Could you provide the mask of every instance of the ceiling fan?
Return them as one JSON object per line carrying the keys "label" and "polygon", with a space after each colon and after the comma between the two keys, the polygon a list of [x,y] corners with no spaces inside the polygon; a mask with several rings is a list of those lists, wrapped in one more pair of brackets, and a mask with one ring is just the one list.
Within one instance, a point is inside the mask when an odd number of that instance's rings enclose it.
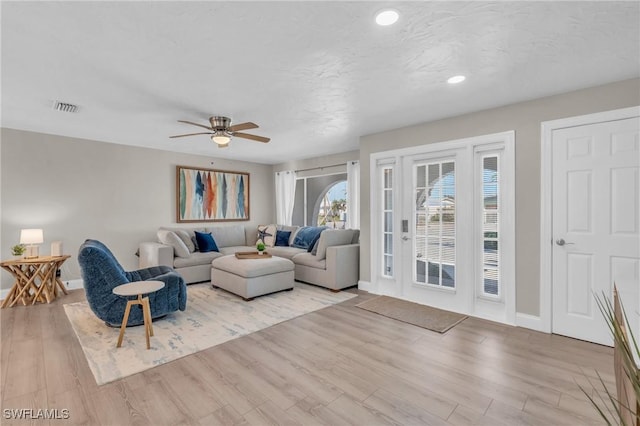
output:
{"label": "ceiling fan", "polygon": [[239,132],[242,130],[254,129],[260,127],[252,122],[248,122],[232,125],[230,118],[221,116],[213,116],[209,118],[210,126],[208,126],[188,121],[178,120],[178,122],[189,124],[207,129],[209,132],[202,132],[170,136],[170,138],[176,138],[197,135],[210,135],[211,140],[217,144],[219,148],[227,148],[232,137],[238,137],[264,143],[268,143],[270,138]]}

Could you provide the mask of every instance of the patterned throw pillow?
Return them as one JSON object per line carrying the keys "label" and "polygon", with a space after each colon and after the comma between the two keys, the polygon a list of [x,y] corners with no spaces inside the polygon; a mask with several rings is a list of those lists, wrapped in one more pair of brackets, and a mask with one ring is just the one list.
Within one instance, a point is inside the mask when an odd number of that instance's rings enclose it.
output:
{"label": "patterned throw pillow", "polygon": [[257,238],[263,241],[264,244],[269,247],[273,247],[275,245],[276,237],[276,225],[270,224],[272,225],[258,225],[258,231]]}

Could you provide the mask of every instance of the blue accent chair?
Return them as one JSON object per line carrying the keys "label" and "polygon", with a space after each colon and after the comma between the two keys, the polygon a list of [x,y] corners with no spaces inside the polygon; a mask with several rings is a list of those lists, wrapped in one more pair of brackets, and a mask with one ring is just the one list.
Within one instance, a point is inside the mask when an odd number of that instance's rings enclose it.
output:
{"label": "blue accent chair", "polygon": [[[185,311],[187,295],[186,285],[182,276],[169,267],[165,266],[156,266],[129,272],[125,271],[108,248],[100,241],[88,239],[80,246],[78,258],[87,299],[90,307],[96,316],[112,327],[119,327],[122,322],[126,305],[127,299],[112,293],[112,289],[119,285],[135,281],[157,280],[165,283],[165,287],[148,295],[152,319],[158,318],[178,310]],[[142,309],[132,309],[129,316],[127,326],[136,326],[144,323]]]}

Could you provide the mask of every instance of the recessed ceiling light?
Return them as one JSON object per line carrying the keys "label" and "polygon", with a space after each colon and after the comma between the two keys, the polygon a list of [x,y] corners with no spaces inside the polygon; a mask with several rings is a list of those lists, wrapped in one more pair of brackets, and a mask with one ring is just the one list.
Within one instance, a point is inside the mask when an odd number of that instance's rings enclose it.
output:
{"label": "recessed ceiling light", "polygon": [[394,24],[399,18],[398,12],[394,10],[389,9],[381,11],[377,14],[375,19],[377,24],[381,26],[388,26]]}
{"label": "recessed ceiling light", "polygon": [[450,84],[455,84],[463,82],[466,78],[466,77],[462,75],[458,75],[456,76],[451,77],[446,81]]}

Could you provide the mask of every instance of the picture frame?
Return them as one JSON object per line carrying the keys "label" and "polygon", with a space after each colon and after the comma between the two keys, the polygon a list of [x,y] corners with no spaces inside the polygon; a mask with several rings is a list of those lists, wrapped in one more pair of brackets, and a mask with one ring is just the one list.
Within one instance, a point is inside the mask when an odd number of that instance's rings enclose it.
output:
{"label": "picture frame", "polygon": [[176,215],[178,223],[202,222],[241,221],[250,221],[249,201],[250,197],[250,174],[244,172],[198,168],[178,165],[176,169]]}

